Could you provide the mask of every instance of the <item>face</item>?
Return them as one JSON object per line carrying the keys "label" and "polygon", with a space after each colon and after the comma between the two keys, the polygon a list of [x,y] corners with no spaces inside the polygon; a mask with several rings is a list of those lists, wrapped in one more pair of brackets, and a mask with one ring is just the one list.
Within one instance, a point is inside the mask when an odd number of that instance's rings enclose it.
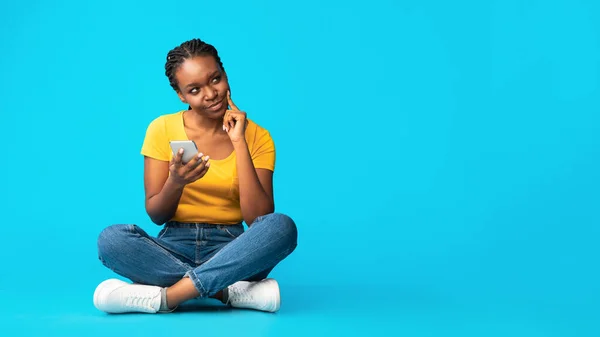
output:
{"label": "face", "polygon": [[215,59],[211,56],[199,56],[184,60],[184,62],[175,73],[179,88],[178,95],[182,102],[190,105],[193,110],[207,117],[217,119],[223,117],[227,109],[227,93],[229,86],[226,75],[220,68]]}

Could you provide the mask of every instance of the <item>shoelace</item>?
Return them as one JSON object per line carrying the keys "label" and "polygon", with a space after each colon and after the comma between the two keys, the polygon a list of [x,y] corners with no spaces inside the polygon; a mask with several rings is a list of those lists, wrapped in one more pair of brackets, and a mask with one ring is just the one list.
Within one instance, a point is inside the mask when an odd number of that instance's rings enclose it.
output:
{"label": "shoelace", "polygon": [[254,298],[248,291],[234,288],[229,290],[229,297],[228,302],[241,303],[243,303],[254,302]]}
{"label": "shoelace", "polygon": [[138,291],[138,292],[129,293],[124,304],[128,307],[133,308],[151,308],[150,301],[155,297],[152,293],[148,291],[141,291],[143,292]]}

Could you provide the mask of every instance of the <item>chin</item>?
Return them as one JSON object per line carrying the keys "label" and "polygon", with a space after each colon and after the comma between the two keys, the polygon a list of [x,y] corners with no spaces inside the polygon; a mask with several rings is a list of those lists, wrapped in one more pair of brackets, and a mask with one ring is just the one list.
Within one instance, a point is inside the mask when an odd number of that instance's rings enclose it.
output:
{"label": "chin", "polygon": [[226,108],[223,108],[217,111],[204,111],[203,114],[204,115],[212,119],[222,119],[224,116],[226,112]]}

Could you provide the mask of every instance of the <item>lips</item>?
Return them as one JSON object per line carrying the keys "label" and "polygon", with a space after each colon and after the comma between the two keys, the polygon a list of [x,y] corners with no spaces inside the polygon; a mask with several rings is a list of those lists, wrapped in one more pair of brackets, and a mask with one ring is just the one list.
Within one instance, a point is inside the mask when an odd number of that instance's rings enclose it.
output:
{"label": "lips", "polygon": [[221,101],[206,108],[206,110],[210,110],[215,111],[220,109],[222,105],[223,101],[222,99]]}

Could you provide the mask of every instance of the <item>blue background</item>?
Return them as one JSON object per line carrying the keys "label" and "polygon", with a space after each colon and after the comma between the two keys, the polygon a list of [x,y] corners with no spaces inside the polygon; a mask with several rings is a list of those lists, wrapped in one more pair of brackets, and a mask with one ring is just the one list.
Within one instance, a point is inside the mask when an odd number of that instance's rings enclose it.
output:
{"label": "blue background", "polygon": [[[600,6],[597,1],[308,1],[295,2],[265,1],[160,2],[96,1],[1,2],[0,7],[0,77],[2,214],[0,283],[2,335],[86,336],[129,335],[332,335],[489,336],[591,336],[600,334],[599,212],[600,192]],[[96,259],[96,235],[110,223],[135,223],[151,233],[159,232],[144,213],[141,145],[148,123],[159,115],[183,109],[163,72],[166,53],[181,42],[198,37],[216,46],[230,78],[234,101],[255,121],[272,132],[277,148],[275,190],[277,210],[292,216],[299,226],[299,248],[271,274],[281,283],[282,309],[277,315],[247,311],[220,311],[206,306],[172,315],[107,315],[93,308],[92,293],[99,281],[115,276]]]}

